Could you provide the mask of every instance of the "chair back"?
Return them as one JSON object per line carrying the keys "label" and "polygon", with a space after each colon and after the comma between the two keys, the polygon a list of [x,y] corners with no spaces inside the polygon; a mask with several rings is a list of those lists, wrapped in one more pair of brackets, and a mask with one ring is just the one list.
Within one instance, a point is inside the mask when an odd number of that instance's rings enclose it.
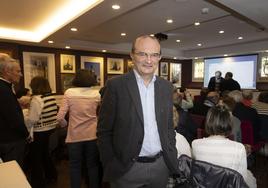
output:
{"label": "chair back", "polygon": [[243,144],[247,144],[253,146],[254,144],[254,137],[252,124],[251,122],[247,120],[243,120],[242,122],[241,120],[241,130],[242,142]]}
{"label": "chair back", "polygon": [[201,115],[194,114],[190,114],[190,115],[192,119],[196,124],[197,126],[198,124],[198,128],[204,128],[205,122],[206,117]]}

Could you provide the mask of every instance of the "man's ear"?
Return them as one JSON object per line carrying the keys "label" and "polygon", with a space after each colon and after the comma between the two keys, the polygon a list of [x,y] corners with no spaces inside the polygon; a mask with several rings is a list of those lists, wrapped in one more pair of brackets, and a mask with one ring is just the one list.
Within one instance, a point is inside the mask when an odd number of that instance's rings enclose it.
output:
{"label": "man's ear", "polygon": [[133,60],[134,57],[132,51],[130,54],[131,59]]}

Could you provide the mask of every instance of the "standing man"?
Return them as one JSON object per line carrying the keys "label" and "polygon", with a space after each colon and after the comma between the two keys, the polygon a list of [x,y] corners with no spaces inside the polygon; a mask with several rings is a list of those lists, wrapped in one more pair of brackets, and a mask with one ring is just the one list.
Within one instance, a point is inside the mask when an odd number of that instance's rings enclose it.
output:
{"label": "standing man", "polygon": [[222,75],[221,71],[216,71],[215,74],[215,76],[211,77],[208,85],[208,90],[211,91],[215,91],[221,93],[223,90],[223,86],[224,78],[220,76]]}
{"label": "standing man", "polygon": [[26,127],[24,123],[24,119],[21,107],[17,100],[16,96],[13,91],[13,84],[18,83],[22,75],[19,63],[6,54],[0,53],[0,114],[0,157],[4,162],[12,160],[16,160],[21,166],[23,160],[26,142],[26,138],[30,135],[29,134]]}
{"label": "standing man", "polygon": [[225,75],[225,79],[223,83],[223,91],[226,90],[230,91],[237,90],[241,90],[240,84],[235,80],[234,81],[232,72],[227,72]]}
{"label": "standing man", "polygon": [[142,36],[137,38],[133,44],[131,53],[130,55],[134,64],[134,70],[123,75],[107,81],[98,121],[97,133],[101,158],[104,168],[104,181],[109,181],[112,188],[136,188],[141,187],[162,188],[166,187],[168,177],[170,173],[176,173],[177,165],[177,151],[175,147],[175,134],[173,126],[173,114],[172,93],[173,87],[171,83],[153,74],[157,68],[161,55],[160,45],[158,41],[155,37],[147,36]]}

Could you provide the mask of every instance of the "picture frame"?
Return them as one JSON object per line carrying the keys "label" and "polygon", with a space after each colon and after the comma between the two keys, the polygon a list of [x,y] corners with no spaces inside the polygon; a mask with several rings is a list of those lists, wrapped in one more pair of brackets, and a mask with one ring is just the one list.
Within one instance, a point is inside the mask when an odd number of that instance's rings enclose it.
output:
{"label": "picture frame", "polygon": [[192,65],[192,82],[203,82],[204,78],[204,61],[203,59],[199,59],[197,60],[193,60]]}
{"label": "picture frame", "polygon": [[259,56],[258,63],[258,67],[257,82],[268,82],[268,53],[261,53]]}
{"label": "picture frame", "polygon": [[75,55],[61,54],[60,55],[60,61],[61,73],[75,73],[76,71]]}
{"label": "picture frame", "polygon": [[133,64],[132,60],[128,60],[127,63],[127,70],[128,72],[132,70],[134,67],[134,62]]}
{"label": "picture frame", "polygon": [[163,76],[159,76],[166,80],[168,80],[168,76],[166,75],[161,75]]}
{"label": "picture frame", "polygon": [[160,76],[167,76],[168,74],[168,62],[160,62]]}
{"label": "picture frame", "polygon": [[56,87],[55,68],[55,55],[50,53],[27,52],[23,52],[23,67],[24,79],[24,83],[26,88],[30,88],[30,83],[32,78],[36,76],[43,76],[48,79],[51,88],[53,93],[57,92],[56,91]]}
{"label": "picture frame", "polygon": [[81,69],[88,69],[93,72],[96,76],[97,81],[97,85],[102,86],[104,86],[104,67],[103,69],[104,63],[104,58],[102,57],[84,56],[81,56]]}
{"label": "picture frame", "polygon": [[181,87],[181,64],[177,63],[170,63],[170,80],[174,86],[178,88]]}
{"label": "picture frame", "polygon": [[61,87],[63,93],[68,89],[74,86],[72,84],[73,77],[74,79],[75,74],[61,74],[61,85],[62,89]]}
{"label": "picture frame", "polygon": [[123,74],[124,72],[124,59],[120,58],[107,58],[107,74]]}

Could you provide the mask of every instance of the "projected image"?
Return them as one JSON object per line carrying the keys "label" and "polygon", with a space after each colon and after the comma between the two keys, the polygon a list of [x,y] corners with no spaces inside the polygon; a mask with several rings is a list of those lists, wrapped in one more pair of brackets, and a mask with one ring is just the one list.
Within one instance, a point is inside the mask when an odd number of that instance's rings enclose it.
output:
{"label": "projected image", "polygon": [[217,58],[213,58],[205,59],[205,63],[204,82],[204,87],[208,86],[209,79],[214,75],[217,70],[221,71],[223,76],[224,76],[226,72],[232,72],[233,74],[233,79],[238,81],[238,82],[241,86],[241,88],[248,89],[256,89],[256,82],[257,60],[257,55],[247,55],[245,56],[237,56],[231,57]]}

